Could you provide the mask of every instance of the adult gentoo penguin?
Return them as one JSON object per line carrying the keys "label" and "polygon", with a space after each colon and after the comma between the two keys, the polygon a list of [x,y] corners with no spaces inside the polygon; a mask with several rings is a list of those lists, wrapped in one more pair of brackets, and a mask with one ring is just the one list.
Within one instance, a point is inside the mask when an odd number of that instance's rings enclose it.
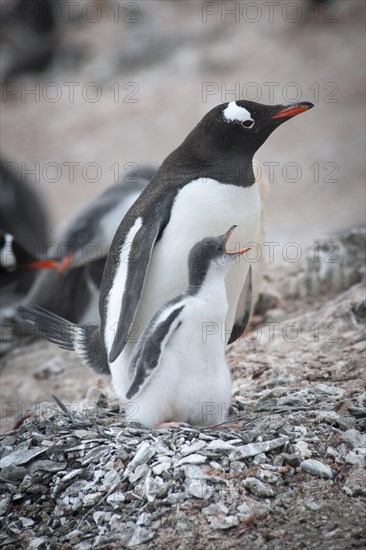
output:
{"label": "adult gentoo penguin", "polygon": [[[257,241],[259,231],[260,203],[253,167],[253,155],[276,128],[286,120],[313,107],[312,103],[306,102],[284,105],[264,105],[249,101],[240,100],[219,105],[208,112],[177,149],[166,158],[149,184],[125,216],[115,235],[104,271],[99,302],[101,326],[95,327],[91,338],[91,327],[78,327],[78,341],[91,348],[85,349],[84,358],[97,352],[99,358],[106,358],[107,364],[103,370],[110,369],[113,384],[117,394],[124,400],[129,387],[128,369],[138,340],[155,313],[168,301],[183,292],[188,283],[187,259],[191,247],[206,236],[222,234],[234,221],[239,225],[235,236],[239,250],[248,243]],[[246,296],[243,289],[249,268],[249,262],[234,262],[226,274],[225,281],[229,306],[225,324],[227,341],[232,343],[241,333],[244,325]]]}
{"label": "adult gentoo penguin", "polygon": [[[155,314],[143,333],[134,351],[128,371],[129,387],[126,396],[134,413],[130,420],[137,421],[148,427],[163,427],[162,423],[185,422],[195,425],[217,424],[225,420],[226,413],[230,405],[231,381],[229,369],[225,359],[225,342],[219,329],[225,320],[228,308],[227,294],[224,277],[232,263],[243,261],[241,257],[250,247],[232,251],[227,250],[227,243],[237,225],[233,225],[225,234],[215,237],[208,237],[195,244],[190,252],[188,262],[189,279],[186,291],[164,305]],[[46,338],[68,349],[72,346],[80,355],[87,353],[89,362],[96,370],[100,365],[100,357],[92,355],[86,335],[59,318],[40,308],[35,309],[21,308],[24,316],[35,323]],[[249,270],[247,286],[246,317],[248,322],[251,306],[251,270]]]}

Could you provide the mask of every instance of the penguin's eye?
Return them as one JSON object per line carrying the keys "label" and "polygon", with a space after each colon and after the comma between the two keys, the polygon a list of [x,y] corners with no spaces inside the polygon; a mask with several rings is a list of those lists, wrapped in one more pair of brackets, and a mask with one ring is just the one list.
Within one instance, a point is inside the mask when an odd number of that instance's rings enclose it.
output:
{"label": "penguin's eye", "polygon": [[217,250],[221,252],[223,250],[223,246],[220,244],[219,246],[218,244]]}
{"label": "penguin's eye", "polygon": [[250,119],[246,119],[248,120],[244,120],[241,124],[246,128],[251,128],[253,127],[255,123],[254,120]]}

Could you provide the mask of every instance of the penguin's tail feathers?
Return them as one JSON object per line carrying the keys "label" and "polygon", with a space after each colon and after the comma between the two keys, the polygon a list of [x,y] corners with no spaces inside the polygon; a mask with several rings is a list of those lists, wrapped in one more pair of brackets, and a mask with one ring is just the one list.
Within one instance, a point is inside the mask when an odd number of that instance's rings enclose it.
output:
{"label": "penguin's tail feathers", "polygon": [[104,347],[101,342],[99,325],[92,323],[77,325],[39,306],[19,306],[18,311],[23,319],[35,326],[40,336],[66,350],[73,351],[77,354],[80,360],[88,367],[100,374],[110,375],[110,372],[106,356]]}
{"label": "penguin's tail feathers", "polygon": [[76,349],[78,340],[82,339],[83,333],[83,327],[74,324],[61,317],[38,306],[28,307],[30,306],[21,306],[17,309],[19,313],[24,320],[29,322],[37,328],[40,336],[64,349],[72,351],[77,351]]}

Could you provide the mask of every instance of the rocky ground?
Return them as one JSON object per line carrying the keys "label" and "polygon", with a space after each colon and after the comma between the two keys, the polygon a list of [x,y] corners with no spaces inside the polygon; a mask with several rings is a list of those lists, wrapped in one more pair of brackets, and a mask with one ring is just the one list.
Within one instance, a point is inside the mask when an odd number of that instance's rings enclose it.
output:
{"label": "rocky ground", "polygon": [[18,426],[1,437],[0,488],[1,543],[7,548],[117,549],[138,546],[145,548],[247,548],[270,549],[297,548],[346,549],[366,546],[365,515],[366,491],[364,468],[366,451],[365,332],[366,310],[364,279],[365,230],[355,230],[338,238],[339,250],[336,263],[326,269],[310,255],[300,264],[268,267],[265,290],[258,313],[262,316],[245,337],[231,346],[227,354],[233,377],[233,398],[229,424],[205,429],[147,430],[133,424],[133,411],[121,411],[104,379],[98,378],[78,365],[74,356],[41,341],[9,354],[3,374],[3,427]]}

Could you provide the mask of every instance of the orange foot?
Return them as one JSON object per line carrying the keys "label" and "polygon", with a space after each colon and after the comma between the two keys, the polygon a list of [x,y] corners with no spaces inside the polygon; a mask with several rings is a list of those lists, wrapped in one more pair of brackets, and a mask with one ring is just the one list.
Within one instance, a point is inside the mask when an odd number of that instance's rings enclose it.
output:
{"label": "orange foot", "polygon": [[172,428],[174,429],[190,427],[191,426],[187,423],[183,422],[162,422],[164,423],[160,423],[155,426],[156,429],[168,429]]}

